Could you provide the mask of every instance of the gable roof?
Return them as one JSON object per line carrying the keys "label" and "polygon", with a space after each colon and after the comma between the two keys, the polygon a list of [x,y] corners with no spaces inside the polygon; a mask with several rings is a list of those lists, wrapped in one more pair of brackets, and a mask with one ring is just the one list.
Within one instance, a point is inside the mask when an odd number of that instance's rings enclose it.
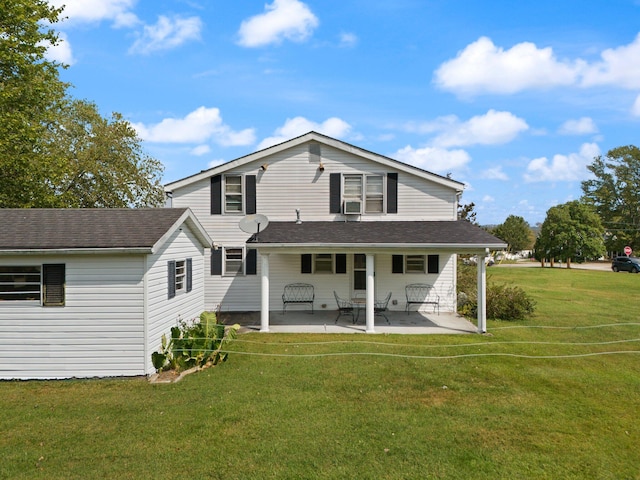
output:
{"label": "gable roof", "polygon": [[455,221],[384,221],[350,222],[325,221],[296,223],[292,222],[270,222],[266,228],[257,235],[252,236],[247,243],[252,246],[260,247],[351,248],[386,248],[390,247],[421,248],[440,248],[450,250],[489,249],[501,249],[507,246],[503,241],[477,226],[463,220]]}
{"label": "gable roof", "polygon": [[233,160],[165,185],[165,190],[170,192],[196,182],[266,157],[308,142],[317,142],[349,153],[354,154],[375,162],[437,183],[461,192],[465,184],[379,154],[361,148],[331,137],[312,131],[305,134],[278,144]]}
{"label": "gable roof", "polygon": [[0,225],[4,225],[0,232],[0,254],[65,252],[88,253],[120,252],[127,253],[155,253],[176,230],[186,223],[204,247],[210,248],[212,241],[188,207],[172,209],[162,208],[148,209],[0,209]]}

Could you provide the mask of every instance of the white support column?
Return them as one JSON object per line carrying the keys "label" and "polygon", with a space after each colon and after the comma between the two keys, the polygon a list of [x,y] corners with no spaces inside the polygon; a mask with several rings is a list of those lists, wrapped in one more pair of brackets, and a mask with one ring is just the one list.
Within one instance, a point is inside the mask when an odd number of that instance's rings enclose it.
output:
{"label": "white support column", "polygon": [[375,291],[374,268],[374,260],[375,258],[373,254],[366,254],[366,297],[365,306],[366,328],[366,333],[375,333],[374,322],[374,305]]}
{"label": "white support column", "polygon": [[486,333],[486,266],[485,262],[486,254],[478,255],[477,266],[477,323],[478,333]]}
{"label": "white support column", "polygon": [[260,255],[262,260],[261,263],[261,325],[260,332],[269,332],[269,254],[265,254],[261,253]]}

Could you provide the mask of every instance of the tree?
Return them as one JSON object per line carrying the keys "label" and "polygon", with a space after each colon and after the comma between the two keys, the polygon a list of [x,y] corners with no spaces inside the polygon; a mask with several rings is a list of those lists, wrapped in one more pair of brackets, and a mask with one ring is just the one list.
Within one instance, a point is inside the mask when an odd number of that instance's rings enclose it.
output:
{"label": "tree", "polygon": [[162,205],[164,197],[160,183],[162,164],[143,153],[140,140],[132,126],[120,114],[114,113],[110,119],[103,118],[94,104],[73,99],[66,93],[69,85],[59,80],[59,70],[63,65],[45,59],[46,49],[58,42],[57,34],[48,26],[58,21],[61,9],[52,8],[46,0],[0,0],[0,208],[17,207],[133,207]]}
{"label": "tree", "polygon": [[493,234],[507,243],[509,252],[514,252],[532,248],[531,233],[531,229],[528,223],[521,216],[510,215],[503,224],[499,225],[493,230]]}
{"label": "tree", "polygon": [[99,113],[95,104],[85,101],[72,100],[62,110],[58,123],[50,131],[49,149],[55,161],[50,163],[56,170],[48,172],[50,191],[41,200],[42,206],[87,208],[106,207],[140,207],[161,205],[164,201],[164,194],[161,182],[162,164],[144,153],[135,129],[118,113],[114,113],[110,119],[103,118]]}
{"label": "tree", "polygon": [[552,266],[554,259],[565,261],[569,269],[573,260],[582,261],[586,259],[598,258],[604,254],[605,250],[603,238],[604,230],[600,219],[591,206],[579,201],[573,201],[550,208],[543,223],[534,247],[536,258],[544,264],[545,259],[550,259]]}
{"label": "tree", "polygon": [[50,6],[46,0],[28,0],[17,2],[13,0],[0,0],[0,207],[32,206],[41,194],[44,183],[40,170],[47,167],[42,163],[48,159],[42,155],[44,149],[42,144],[48,126],[54,123],[60,106],[64,99],[67,85],[60,81],[58,73],[59,64],[45,60],[45,53],[48,46],[57,44],[58,38],[53,29],[42,27],[56,22],[61,11]]}
{"label": "tree", "polygon": [[477,226],[475,207],[475,203],[472,202],[468,204],[458,204],[458,220],[465,220]]}
{"label": "tree", "polygon": [[622,251],[627,244],[635,250],[640,248],[640,149],[632,145],[611,149],[605,157],[599,156],[586,168],[596,177],[582,182],[583,201],[593,206],[600,217],[606,230],[606,246],[609,251]]}

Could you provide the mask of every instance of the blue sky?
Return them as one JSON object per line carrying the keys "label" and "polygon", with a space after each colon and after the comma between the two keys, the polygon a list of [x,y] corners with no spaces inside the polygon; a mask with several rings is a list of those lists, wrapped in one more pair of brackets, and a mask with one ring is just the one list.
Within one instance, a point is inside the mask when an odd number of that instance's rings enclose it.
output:
{"label": "blue sky", "polygon": [[166,183],[313,130],[436,173],[449,175],[467,185],[461,202],[474,202],[480,224],[498,224],[511,214],[520,215],[531,224],[542,222],[549,207],[581,197],[580,182],[589,176],[585,165],[614,147],[637,143],[640,120],[640,0],[539,0],[535,1],[383,0],[49,0],[57,7],[64,3],[67,19],[56,26],[63,42],[49,51],[49,56],[70,65],[61,77],[74,85],[72,96],[95,101],[104,115],[120,111],[136,128],[148,153],[164,163]]}

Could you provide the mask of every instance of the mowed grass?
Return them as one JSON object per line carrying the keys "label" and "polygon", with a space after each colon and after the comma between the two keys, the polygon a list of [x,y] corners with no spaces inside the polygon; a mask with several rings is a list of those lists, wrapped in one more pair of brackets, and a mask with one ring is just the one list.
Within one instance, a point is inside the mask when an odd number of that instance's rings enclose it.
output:
{"label": "mowed grass", "polygon": [[434,335],[428,336],[247,334],[230,347],[236,351],[226,364],[189,376],[175,385],[152,385],[143,379],[127,379],[0,383],[0,478],[51,479],[121,478],[304,479],[424,479],[435,478],[640,479],[640,318],[640,275],[606,272],[532,268],[490,268],[490,281],[519,285],[537,300],[537,316],[524,322],[488,322],[490,335]]}

